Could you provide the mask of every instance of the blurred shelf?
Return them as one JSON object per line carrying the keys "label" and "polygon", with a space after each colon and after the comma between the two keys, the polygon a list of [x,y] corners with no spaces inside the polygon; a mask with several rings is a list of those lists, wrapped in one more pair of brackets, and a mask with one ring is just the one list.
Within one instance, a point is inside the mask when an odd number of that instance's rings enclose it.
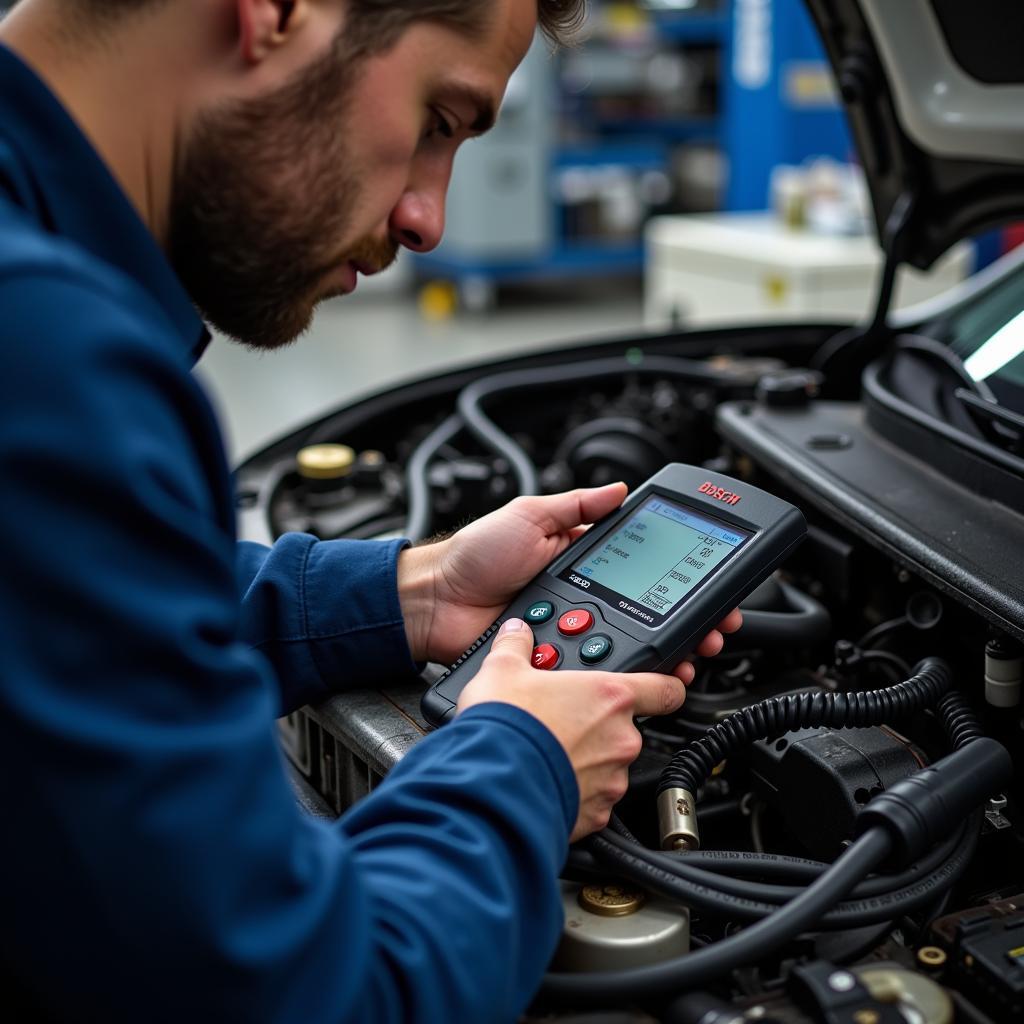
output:
{"label": "blurred shelf", "polygon": [[659,35],[674,42],[694,44],[725,42],[731,30],[731,14],[727,11],[723,13],[652,13],[651,19]]}
{"label": "blurred shelf", "polygon": [[560,62],[551,61],[547,46],[540,41],[512,84],[496,130],[460,158],[452,188],[446,240],[437,252],[417,256],[414,271],[421,282],[454,284],[464,306],[484,308],[500,284],[593,275],[641,274],[644,260],[642,226],[652,212],[674,207],[681,164],[693,156],[679,151],[689,143],[722,144],[724,134],[720,84],[731,44],[733,1],[721,0],[718,6],[699,0],[690,8],[652,10],[640,4],[593,1],[589,46],[564,52]]}
{"label": "blurred shelf", "polygon": [[604,118],[594,121],[594,130],[611,135],[656,136],[670,142],[709,141],[717,141],[721,132],[721,121],[717,116],[708,115],[702,116]]}
{"label": "blurred shelf", "polygon": [[665,167],[667,159],[667,146],[659,140],[646,138],[634,140],[590,140],[583,142],[559,145],[552,154],[552,170],[557,171],[576,167],[625,166],[641,170],[660,170]]}

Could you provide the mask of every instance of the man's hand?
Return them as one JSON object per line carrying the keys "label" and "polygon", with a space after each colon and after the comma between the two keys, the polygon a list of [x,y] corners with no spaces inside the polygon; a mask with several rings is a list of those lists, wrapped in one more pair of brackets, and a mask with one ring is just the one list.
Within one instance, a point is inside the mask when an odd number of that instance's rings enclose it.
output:
{"label": "man's hand", "polygon": [[[451,664],[498,616],[522,588],[592,523],[619,508],[627,493],[626,484],[619,483],[600,488],[582,489],[551,496],[519,497],[500,509],[475,521],[445,541],[404,551],[399,558],[399,592],[410,646],[414,659]],[[735,632],[743,621],[738,609],[733,611],[695,649],[698,656],[718,655],[724,643],[723,633]],[[694,666],[684,661],[673,672],[686,683],[693,680]]]}
{"label": "man's hand", "polygon": [[640,752],[642,739],[633,722],[634,716],[664,715],[676,710],[684,701],[686,689],[678,677],[650,673],[617,673],[593,671],[545,672],[532,668],[533,633],[521,619],[510,619],[502,625],[479,672],[464,689],[457,703],[460,712],[480,702],[497,701],[518,706],[543,722],[566,751],[576,776],[580,793],[579,815],[571,837],[571,842],[606,826],[613,806],[624,796],[628,785],[628,767]]}

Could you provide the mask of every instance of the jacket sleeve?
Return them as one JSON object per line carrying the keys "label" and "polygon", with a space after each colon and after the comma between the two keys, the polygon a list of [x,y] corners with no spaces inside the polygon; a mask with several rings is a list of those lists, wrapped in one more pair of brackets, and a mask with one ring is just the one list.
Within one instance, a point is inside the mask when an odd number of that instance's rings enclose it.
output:
{"label": "jacket sleeve", "polygon": [[[0,560],[0,701],[0,775],[5,813],[3,974],[45,1019],[124,1021],[348,1022],[514,1020],[538,982],[561,925],[556,879],[576,812],[577,794],[569,762],[549,732],[524,712],[502,704],[477,707],[415,747],[382,785],[337,824],[312,820],[295,806],[273,726],[280,697],[270,661],[241,637],[227,472],[209,407],[167,338],[158,338],[159,313],[141,317],[73,280],[0,280],[6,362],[0,381]],[[296,539],[294,559],[314,560],[317,547]]]}
{"label": "jacket sleeve", "polygon": [[237,545],[237,571],[242,594],[239,637],[260,651],[273,665],[280,688],[280,715],[306,704],[317,702],[342,689],[415,674],[417,670],[409,652],[396,585],[398,555],[407,541],[320,541],[307,534],[286,534],[271,547],[243,541]]}

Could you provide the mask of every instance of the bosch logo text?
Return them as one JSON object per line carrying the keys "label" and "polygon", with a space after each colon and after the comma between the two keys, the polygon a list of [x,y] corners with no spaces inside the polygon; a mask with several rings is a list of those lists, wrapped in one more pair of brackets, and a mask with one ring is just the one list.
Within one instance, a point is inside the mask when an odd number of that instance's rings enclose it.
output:
{"label": "bosch logo text", "polygon": [[738,494],[728,491],[710,482],[705,482],[698,488],[698,492],[729,505],[735,505],[741,500],[742,496]]}

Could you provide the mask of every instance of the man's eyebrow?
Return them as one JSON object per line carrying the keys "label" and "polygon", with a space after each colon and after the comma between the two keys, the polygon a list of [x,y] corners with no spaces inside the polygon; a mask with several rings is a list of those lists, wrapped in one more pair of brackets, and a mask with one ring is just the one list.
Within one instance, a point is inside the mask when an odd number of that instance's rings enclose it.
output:
{"label": "man's eyebrow", "polygon": [[484,90],[463,82],[446,82],[438,89],[438,93],[444,100],[472,107],[476,112],[475,118],[468,129],[475,134],[480,135],[490,130],[496,122],[497,112],[491,96]]}

